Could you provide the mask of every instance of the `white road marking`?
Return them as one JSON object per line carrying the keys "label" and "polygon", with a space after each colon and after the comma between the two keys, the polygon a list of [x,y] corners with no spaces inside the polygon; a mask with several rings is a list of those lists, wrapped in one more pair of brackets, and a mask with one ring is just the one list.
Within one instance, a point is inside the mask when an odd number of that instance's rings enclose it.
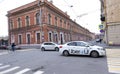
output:
{"label": "white road marking", "polygon": [[25,69],[20,71],[14,74],[22,74],[30,70],[31,69],[27,68]]}
{"label": "white road marking", "polygon": [[35,49],[22,49],[24,50],[20,49],[22,50],[16,50],[19,51],[26,51],[37,50]]}
{"label": "white road marking", "polygon": [[4,64],[0,64],[0,66],[2,65]]}
{"label": "white road marking", "polygon": [[38,71],[33,74],[43,74],[45,72],[41,71]]}
{"label": "white road marking", "polygon": [[1,55],[8,54],[8,52],[3,52],[1,53],[0,54]]}
{"label": "white road marking", "polygon": [[17,69],[21,67],[14,67],[9,69],[8,69],[4,71],[1,71],[0,74],[4,74]]}
{"label": "white road marking", "polygon": [[[120,74],[120,58],[119,60],[120,56],[120,53],[119,55],[120,50],[116,49],[114,50],[110,49],[108,50],[107,51],[107,59],[108,69],[110,73],[116,73]],[[112,52],[111,53],[111,51],[112,51]]]}
{"label": "white road marking", "polygon": [[4,69],[5,68],[10,67],[10,65],[4,65],[6,66],[1,66],[0,69]]}

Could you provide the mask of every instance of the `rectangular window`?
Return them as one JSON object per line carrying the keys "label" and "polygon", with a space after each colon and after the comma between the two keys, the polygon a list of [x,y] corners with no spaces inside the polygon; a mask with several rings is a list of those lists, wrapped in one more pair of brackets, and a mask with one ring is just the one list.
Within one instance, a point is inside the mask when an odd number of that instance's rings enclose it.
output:
{"label": "rectangular window", "polygon": [[18,35],[18,44],[22,44],[22,35]]}
{"label": "rectangular window", "polygon": [[55,26],[57,26],[57,17],[55,17]]}
{"label": "rectangular window", "polygon": [[26,16],[26,26],[29,26],[30,24],[30,20],[29,16]]}
{"label": "rectangular window", "polygon": [[11,21],[10,19],[10,29],[13,29],[14,27],[14,25],[12,24],[14,24],[12,19]]}
{"label": "rectangular window", "polygon": [[21,18],[18,18],[18,28],[22,27],[22,23]]}
{"label": "rectangular window", "polygon": [[27,44],[30,44],[30,39],[31,41],[30,34],[27,34],[26,38],[27,36],[26,40],[27,38]]}
{"label": "rectangular window", "polygon": [[48,24],[51,25],[51,16],[52,15],[48,14]]}

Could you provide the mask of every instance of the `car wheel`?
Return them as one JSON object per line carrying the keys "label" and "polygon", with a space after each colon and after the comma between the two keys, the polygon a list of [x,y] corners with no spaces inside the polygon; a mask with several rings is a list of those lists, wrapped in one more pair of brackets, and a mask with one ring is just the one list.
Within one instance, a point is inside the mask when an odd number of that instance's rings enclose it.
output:
{"label": "car wheel", "polygon": [[66,49],[63,53],[64,56],[68,56],[69,54],[69,53]]}
{"label": "car wheel", "polygon": [[43,47],[42,46],[41,51],[45,51],[45,48]]}
{"label": "car wheel", "polygon": [[59,51],[59,48],[57,47],[54,49],[57,51]]}
{"label": "car wheel", "polygon": [[99,53],[96,51],[92,51],[90,55],[90,56],[95,58],[99,57]]}

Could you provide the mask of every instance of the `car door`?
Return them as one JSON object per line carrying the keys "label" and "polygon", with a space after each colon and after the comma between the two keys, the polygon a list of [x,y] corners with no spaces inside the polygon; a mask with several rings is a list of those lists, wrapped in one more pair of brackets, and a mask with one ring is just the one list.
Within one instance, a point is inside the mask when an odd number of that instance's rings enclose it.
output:
{"label": "car door", "polygon": [[52,43],[48,43],[47,49],[48,48],[50,50],[54,50],[55,46],[56,45]]}
{"label": "car door", "polygon": [[70,54],[78,54],[80,52],[77,50],[76,43],[77,42],[71,42],[67,44],[67,49],[68,49]]}
{"label": "car door", "polygon": [[89,49],[87,45],[83,42],[77,42],[77,48],[76,49],[81,52],[78,54],[83,55],[88,55],[89,51]]}

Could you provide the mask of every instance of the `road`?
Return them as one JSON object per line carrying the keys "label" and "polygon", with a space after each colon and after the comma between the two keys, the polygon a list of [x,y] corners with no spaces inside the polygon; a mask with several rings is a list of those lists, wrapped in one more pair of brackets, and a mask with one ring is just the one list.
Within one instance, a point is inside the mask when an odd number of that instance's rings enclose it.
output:
{"label": "road", "polygon": [[[113,51],[111,49],[107,49],[107,57],[93,58],[92,58],[88,56],[67,56],[69,57],[62,56],[58,53],[60,52],[52,51],[41,51],[38,49],[24,49],[26,50],[21,50],[13,52],[8,51],[0,52],[0,74],[32,74],[118,74],[116,73],[120,74],[119,70],[120,66],[119,60],[117,62],[117,66],[119,63],[118,69],[114,68],[113,67],[112,69],[110,64],[113,64],[113,61],[110,60],[114,60],[110,55],[112,54],[109,52]],[[120,59],[119,55],[116,55],[117,59],[119,59]],[[118,51],[114,51],[114,53],[119,52],[119,48],[118,50],[116,49]],[[3,53],[5,54],[2,54]]]}

